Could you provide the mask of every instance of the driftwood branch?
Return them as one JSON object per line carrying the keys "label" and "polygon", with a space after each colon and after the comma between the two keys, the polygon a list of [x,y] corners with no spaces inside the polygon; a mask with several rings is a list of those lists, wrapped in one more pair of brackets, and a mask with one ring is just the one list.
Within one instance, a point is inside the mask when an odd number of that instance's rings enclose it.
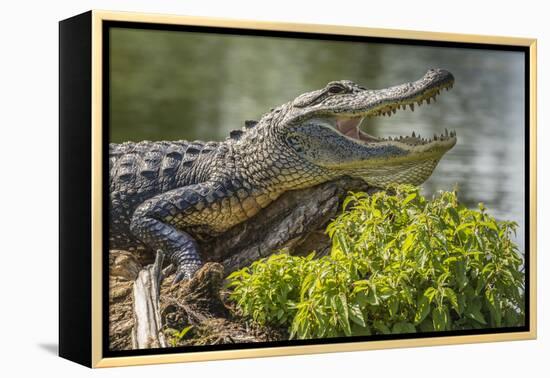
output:
{"label": "driftwood branch", "polygon": [[133,293],[134,299],[133,303],[134,313],[134,325],[132,333],[132,339],[133,349],[137,349],[167,347],[166,341],[161,329],[162,329],[160,310],[160,286],[162,279],[162,273],[163,255],[161,251],[158,251],[153,265],[150,265],[141,270],[133,284]]}

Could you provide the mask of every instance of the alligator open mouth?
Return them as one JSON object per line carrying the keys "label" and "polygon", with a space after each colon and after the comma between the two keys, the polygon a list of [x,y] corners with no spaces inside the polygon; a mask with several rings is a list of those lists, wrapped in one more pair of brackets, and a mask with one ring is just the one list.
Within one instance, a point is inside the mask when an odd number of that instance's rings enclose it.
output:
{"label": "alligator open mouth", "polygon": [[340,115],[334,116],[330,123],[332,127],[345,136],[361,143],[373,143],[393,141],[405,144],[411,146],[416,146],[425,145],[436,142],[446,142],[453,145],[456,141],[456,132],[446,130],[440,134],[436,134],[427,138],[422,137],[418,132],[413,131],[410,136],[382,137],[378,137],[371,135],[365,131],[368,126],[368,119],[381,116],[386,116],[390,117],[399,110],[405,110],[408,108],[414,112],[415,106],[420,106],[424,103],[436,102],[436,99],[443,89],[448,90],[453,87],[453,81],[450,80],[431,87],[422,92],[410,97],[405,97],[393,102],[386,101],[360,115],[346,116]]}

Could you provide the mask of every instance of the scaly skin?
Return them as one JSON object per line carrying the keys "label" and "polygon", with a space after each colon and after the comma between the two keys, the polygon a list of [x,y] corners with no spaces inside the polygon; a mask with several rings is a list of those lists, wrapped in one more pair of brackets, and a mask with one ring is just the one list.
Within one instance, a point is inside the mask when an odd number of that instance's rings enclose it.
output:
{"label": "scaly skin", "polygon": [[369,90],[349,81],[330,82],[325,88],[304,94],[264,115],[258,122],[248,121],[243,129],[233,131],[224,142],[150,142],[110,144],[110,249],[131,249],[141,246],[154,250],[162,250],[177,267],[175,282],[190,278],[202,263],[196,240],[201,237],[215,236],[254,216],[286,191],[310,187],[344,176],[359,177],[372,186],[381,187],[396,183],[420,184],[428,178],[440,159],[456,142],[455,132],[446,133],[428,140],[415,136],[383,139],[371,136],[359,127],[364,118],[391,114],[398,109],[429,101],[442,89],[451,87],[455,79],[446,70],[428,70],[421,80],[379,90]]}

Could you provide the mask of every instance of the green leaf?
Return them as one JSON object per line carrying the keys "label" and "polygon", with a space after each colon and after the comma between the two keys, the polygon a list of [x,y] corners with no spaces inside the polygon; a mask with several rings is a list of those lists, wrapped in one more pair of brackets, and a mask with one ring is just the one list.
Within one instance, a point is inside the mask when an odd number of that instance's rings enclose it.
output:
{"label": "green leaf", "polygon": [[359,305],[355,304],[350,306],[349,311],[349,316],[352,322],[362,327],[366,327],[366,325],[364,317]]}
{"label": "green leaf", "polygon": [[452,308],[458,313],[456,314],[460,314],[460,310],[456,293],[449,287],[445,287],[447,288],[444,288],[445,297],[448,299],[451,304]]}
{"label": "green leaf", "polygon": [[359,325],[355,323],[354,322],[351,326],[351,331],[353,336],[369,336],[372,334],[370,328],[368,327],[362,327]]}
{"label": "green leaf", "polygon": [[306,295],[311,287],[312,287],[313,282],[315,281],[317,277],[314,273],[309,273],[304,279],[301,286],[300,295],[300,299],[303,301],[306,297]]}
{"label": "green leaf", "polygon": [[190,325],[184,328],[176,334],[178,341],[184,338],[187,333],[193,328],[193,325]]}
{"label": "green leaf", "polygon": [[403,241],[402,249],[404,252],[408,252],[408,251],[411,247],[413,244],[415,237],[416,236],[412,233],[409,233],[406,238],[404,242]]}
{"label": "green leaf", "polygon": [[432,318],[434,330],[438,331],[442,331],[446,330],[450,319],[449,318],[448,313],[445,308],[441,307],[438,306],[432,310]]}
{"label": "green leaf", "polygon": [[349,320],[349,315],[347,301],[346,297],[342,292],[340,294],[334,297],[338,314],[338,321],[342,328],[346,336],[351,336],[351,330]]}
{"label": "green leaf", "polygon": [[362,291],[357,292],[354,298],[354,304],[355,304],[360,308],[364,308],[367,304],[367,295],[366,295],[364,290]]}
{"label": "green leaf", "polygon": [[494,290],[486,290],[485,294],[489,309],[493,322],[496,327],[501,327],[502,323],[502,316],[500,302],[495,294]]}
{"label": "green leaf", "polygon": [[369,290],[367,292],[366,301],[371,305],[378,305],[379,303],[378,297],[376,293],[376,288],[375,286],[371,286]]}
{"label": "green leaf", "polygon": [[480,224],[496,232],[498,232],[498,230],[496,222],[493,219],[492,221],[484,222],[480,222]]}
{"label": "green leaf", "polygon": [[377,320],[378,321],[374,321],[373,324],[374,327],[379,333],[384,334],[391,334],[391,331],[389,327],[381,321]]}
{"label": "green leaf", "polygon": [[341,249],[344,253],[348,254],[350,250],[348,245],[346,239],[342,233],[338,232],[336,236],[337,236],[338,243]]}
{"label": "green leaf", "polygon": [[417,310],[414,319],[414,324],[418,325],[419,324],[429,315],[430,311],[430,301],[426,295],[421,295],[417,301]]}
{"label": "green leaf", "polygon": [[415,192],[410,194],[403,200],[402,204],[403,206],[407,204],[411,201],[417,197],[417,193]]}
{"label": "green leaf", "polygon": [[466,229],[474,226],[474,223],[472,222],[461,223],[455,230],[455,233],[457,233]]}
{"label": "green leaf", "polygon": [[476,294],[480,294],[481,292],[485,287],[487,282],[486,283],[486,278],[482,276],[483,277],[479,277],[475,288],[475,292]]}
{"label": "green leaf", "polygon": [[510,309],[505,312],[504,319],[506,327],[507,326],[517,326],[520,321],[520,317],[518,313],[513,310]]}
{"label": "green leaf", "polygon": [[460,221],[460,218],[458,213],[455,208],[451,207],[449,207],[448,206],[447,211],[449,215],[453,221],[455,225],[459,225]]}
{"label": "green leaf", "polygon": [[481,305],[477,300],[469,305],[468,306],[465,311],[464,314],[467,318],[470,318],[484,325],[488,324],[487,323],[484,316],[483,315],[480,311],[481,307]]}
{"label": "green leaf", "polygon": [[344,209],[345,211],[348,207],[350,203],[355,202],[355,198],[353,196],[349,196],[347,197],[346,197],[342,204],[343,211]]}
{"label": "green leaf", "polygon": [[422,332],[433,332],[434,330],[433,323],[431,319],[430,318],[426,318],[423,322],[418,325],[419,330]]}
{"label": "green leaf", "polygon": [[399,306],[399,302],[397,299],[393,298],[389,300],[389,313],[392,318],[396,316]]}
{"label": "green leaf", "polygon": [[392,328],[392,333],[394,334],[415,333],[416,331],[416,327],[412,324],[408,322],[397,322]]}
{"label": "green leaf", "polygon": [[430,288],[426,289],[423,295],[428,299],[429,303],[431,303],[437,293],[437,289],[436,289],[433,287],[428,287]]}
{"label": "green leaf", "polygon": [[457,282],[459,290],[465,288],[468,283],[468,278],[466,274],[465,263],[462,261],[458,261],[456,264],[456,274],[455,278]]}

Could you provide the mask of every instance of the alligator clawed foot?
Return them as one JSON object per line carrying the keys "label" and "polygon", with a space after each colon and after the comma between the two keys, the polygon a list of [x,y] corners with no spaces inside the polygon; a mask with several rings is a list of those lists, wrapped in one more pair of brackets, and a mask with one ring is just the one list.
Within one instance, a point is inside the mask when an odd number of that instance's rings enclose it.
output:
{"label": "alligator clawed foot", "polygon": [[187,267],[178,268],[172,281],[171,286],[174,286],[178,284],[183,281],[188,281],[192,279],[195,273],[200,267],[201,266],[193,267],[192,268],[187,266]]}
{"label": "alligator clawed foot", "polygon": [[191,275],[188,272],[184,271],[177,271],[175,275],[173,280],[171,284],[171,286],[176,286],[179,282],[189,280],[191,279]]}

